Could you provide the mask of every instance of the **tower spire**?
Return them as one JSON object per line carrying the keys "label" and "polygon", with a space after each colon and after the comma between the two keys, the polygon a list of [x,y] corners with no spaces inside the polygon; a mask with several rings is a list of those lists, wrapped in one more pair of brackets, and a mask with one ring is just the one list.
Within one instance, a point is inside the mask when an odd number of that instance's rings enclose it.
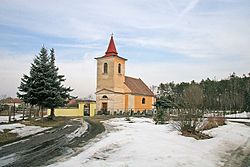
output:
{"label": "tower spire", "polygon": [[109,44],[106,53],[105,51],[105,56],[115,56],[113,55],[117,56],[118,54],[117,50],[116,49],[113,37],[113,33],[112,32]]}

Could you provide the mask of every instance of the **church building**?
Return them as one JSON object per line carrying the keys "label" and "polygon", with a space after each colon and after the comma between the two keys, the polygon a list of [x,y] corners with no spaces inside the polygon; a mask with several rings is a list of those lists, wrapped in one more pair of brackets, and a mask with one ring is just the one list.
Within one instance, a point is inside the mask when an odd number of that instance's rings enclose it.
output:
{"label": "church building", "polygon": [[119,56],[114,42],[113,35],[112,35],[106,52],[104,56],[95,58],[97,61],[97,76],[96,99],[96,109],[97,113],[100,112],[108,114],[112,114],[124,112],[140,112],[152,110],[154,108],[155,98],[154,94],[140,78],[139,79],[127,76],[125,76],[125,72],[126,68],[125,64],[128,59]]}

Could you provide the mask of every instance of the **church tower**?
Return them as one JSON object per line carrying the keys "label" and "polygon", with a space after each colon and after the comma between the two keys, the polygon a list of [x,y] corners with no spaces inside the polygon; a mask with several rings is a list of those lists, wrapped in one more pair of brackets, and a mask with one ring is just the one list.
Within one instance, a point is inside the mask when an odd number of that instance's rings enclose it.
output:
{"label": "church tower", "polygon": [[[106,52],[104,56],[96,58],[97,62],[97,81],[96,96],[97,100],[102,101],[102,103],[98,104],[97,105],[97,111],[102,109],[106,109],[111,108],[109,107],[115,108],[114,99],[113,93],[119,94],[120,92],[120,95],[124,93],[125,71],[125,63],[127,59],[123,58],[119,56],[118,55],[113,37],[113,35],[111,35],[110,41]],[[123,104],[121,104],[121,107],[123,107]]]}
{"label": "church tower", "polygon": [[153,93],[141,79],[133,78],[134,77],[125,76],[125,63],[127,59],[119,56],[116,48],[114,40],[113,35],[111,35],[110,41],[106,52],[104,56],[99,57],[95,58],[97,61],[97,76],[96,99],[96,110],[97,114],[122,114],[132,112],[140,113],[148,111],[148,112],[152,112],[153,106],[155,102],[155,97]]}
{"label": "church tower", "polygon": [[125,79],[125,63],[126,59],[118,56],[118,52],[117,52],[113,37],[113,35],[112,35],[106,52],[104,56],[96,58],[97,62],[97,87],[96,91],[102,90],[103,89],[107,89],[111,91],[124,93],[123,92]]}

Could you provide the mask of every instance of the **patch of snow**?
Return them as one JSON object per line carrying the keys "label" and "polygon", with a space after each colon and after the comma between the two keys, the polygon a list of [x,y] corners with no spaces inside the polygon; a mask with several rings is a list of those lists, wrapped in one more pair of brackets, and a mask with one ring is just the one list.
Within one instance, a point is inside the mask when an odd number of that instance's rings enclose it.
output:
{"label": "patch of snow", "polygon": [[71,127],[73,125],[68,125],[68,124],[64,126],[63,129],[68,128],[66,127]]}
{"label": "patch of snow", "polygon": [[39,126],[25,126],[25,127],[18,129],[11,130],[10,133],[16,133],[19,135],[17,136],[23,137],[38,133],[51,128],[47,127],[43,127],[43,128]]}
{"label": "patch of snow", "polygon": [[0,132],[3,132],[4,129],[11,130],[7,133],[18,133],[16,134],[20,137],[23,137],[38,133],[39,132],[49,129],[50,129],[50,127],[46,127],[34,126],[27,126],[23,124],[19,123],[16,123],[12,124],[6,124],[0,125]]}
{"label": "patch of snow", "polygon": [[86,131],[88,127],[86,122],[84,122],[82,126],[77,129],[73,132],[67,135],[67,139],[68,138],[71,140],[76,137],[81,137]]}
{"label": "patch of snow", "polygon": [[37,121],[47,118],[48,118],[48,115],[44,115],[43,118],[41,117],[34,119]]}
{"label": "patch of snow", "polygon": [[[8,123],[9,121],[9,116],[0,116],[0,123]],[[22,120],[23,116],[22,114],[16,114],[14,119],[13,115],[12,117],[11,115],[11,121],[18,120]]]}
{"label": "patch of snow", "polygon": [[16,154],[14,153],[12,154],[10,154],[6,156],[0,157],[0,165],[3,166],[7,165],[15,161],[16,157]]}
{"label": "patch of snow", "polygon": [[250,112],[241,112],[243,113],[239,113],[233,114],[225,115],[225,117],[231,117],[244,118],[250,118]]}
{"label": "patch of snow", "polygon": [[249,122],[250,124],[250,119],[227,119],[228,121],[235,122],[241,122],[248,123]]}
{"label": "patch of snow", "polygon": [[166,125],[155,125],[151,118],[130,118],[134,123],[130,123],[123,118],[115,118],[104,122],[104,124],[113,128],[110,133],[105,134],[105,137],[98,141],[93,143],[89,143],[84,151],[76,156],[71,158],[68,160],[50,165],[52,167],[65,167],[69,166],[94,167],[98,166],[109,167],[129,166],[136,167],[140,166],[147,167],[161,167],[166,166],[177,167],[181,166],[190,167],[215,167],[223,165],[225,163],[219,158],[226,155],[226,152],[236,148],[247,142],[250,146],[249,140],[250,128],[242,124],[234,123],[229,122],[227,125],[205,131],[209,135],[213,136],[213,138],[205,140],[197,140],[193,138],[181,136],[178,131],[175,131],[170,124]]}
{"label": "patch of snow", "polygon": [[0,125],[0,132],[3,132],[4,129],[9,130],[20,128],[22,128],[26,126],[23,124],[17,123],[13,123],[15,124],[6,124]]}
{"label": "patch of snow", "polygon": [[75,118],[73,119],[70,120],[82,121],[84,119],[82,118]]}

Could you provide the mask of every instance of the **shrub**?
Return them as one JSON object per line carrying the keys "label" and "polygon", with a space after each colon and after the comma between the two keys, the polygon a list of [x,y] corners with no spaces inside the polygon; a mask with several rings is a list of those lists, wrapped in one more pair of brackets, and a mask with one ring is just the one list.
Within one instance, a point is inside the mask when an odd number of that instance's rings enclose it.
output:
{"label": "shrub", "polygon": [[162,124],[167,123],[165,122],[169,120],[169,116],[168,118],[165,112],[162,108],[159,108],[154,116],[153,120],[155,121],[155,124]]}
{"label": "shrub", "polygon": [[174,128],[181,132],[185,132],[183,131],[189,132],[193,134],[194,134],[198,132],[199,134],[200,130],[196,128],[199,128],[203,121],[203,112],[199,110],[188,109],[186,110],[180,111],[178,112],[176,121],[174,122],[173,123]]}
{"label": "shrub", "polygon": [[130,116],[133,116],[134,115],[134,111],[132,109],[130,112]]}
{"label": "shrub", "polygon": [[205,130],[207,130],[218,127],[219,126],[225,125],[226,124],[225,121],[226,121],[225,117],[209,117],[205,122],[204,120],[204,124],[198,129]]}
{"label": "shrub", "polygon": [[183,130],[182,135],[188,137],[192,137],[196,139],[196,140],[200,140],[212,138],[212,137],[208,135],[201,132],[195,132],[194,134],[186,131],[184,131]]}

